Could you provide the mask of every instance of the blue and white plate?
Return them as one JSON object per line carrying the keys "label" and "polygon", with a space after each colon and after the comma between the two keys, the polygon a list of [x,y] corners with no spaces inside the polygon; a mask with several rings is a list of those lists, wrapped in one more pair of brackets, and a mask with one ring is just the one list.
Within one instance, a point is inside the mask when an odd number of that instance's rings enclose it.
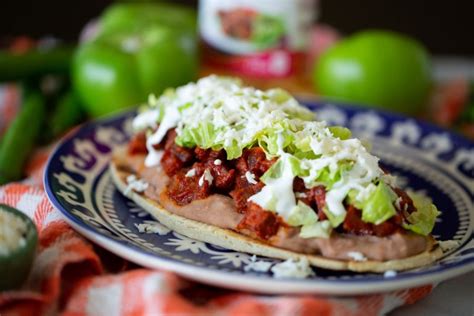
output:
{"label": "blue and white plate", "polygon": [[[269,293],[302,293],[357,294],[386,291],[439,282],[474,269],[474,241],[473,237],[474,217],[473,200],[474,192],[474,145],[461,137],[428,124],[400,116],[363,109],[306,102],[306,104],[331,124],[344,125],[352,129],[357,136],[371,140],[374,154],[379,156],[384,166],[399,178],[400,186],[427,193],[442,212],[433,233],[440,240],[456,240],[459,244],[435,264],[414,270],[399,273],[391,277],[375,274],[359,274],[347,272],[338,272],[314,268],[315,276],[305,279],[276,279],[269,273],[245,272],[244,267],[249,263],[251,255],[226,249],[191,239],[167,229],[115,189],[107,169],[111,153],[114,148],[127,142],[131,131],[131,119],[135,113],[127,113],[85,125],[62,143],[50,157],[45,174],[45,189],[53,205],[62,212],[69,224],[86,237],[114,253],[138,264],[152,268],[166,269],[195,280],[223,287]],[[143,223],[154,225],[153,233],[141,233],[138,228]],[[276,259],[258,258],[277,263]]]}

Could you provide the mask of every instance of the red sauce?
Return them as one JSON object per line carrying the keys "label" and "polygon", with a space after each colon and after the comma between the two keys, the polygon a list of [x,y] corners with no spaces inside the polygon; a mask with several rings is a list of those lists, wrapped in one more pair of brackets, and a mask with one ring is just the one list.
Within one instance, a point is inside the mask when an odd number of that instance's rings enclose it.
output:
{"label": "red sauce", "polygon": [[304,195],[297,198],[311,207],[317,212],[319,220],[325,220],[327,218],[323,210],[326,203],[325,202],[326,191],[324,187],[320,185],[309,189],[306,188],[302,179],[297,177],[294,181],[293,186],[294,192],[298,192]]}
{"label": "red sauce", "polygon": [[378,225],[373,224],[364,222],[361,218],[361,211],[353,206],[350,205],[346,207],[347,213],[344,221],[342,225],[344,232],[352,233],[358,235],[374,235],[380,237],[388,236],[394,233],[400,229],[401,221],[401,215],[397,214],[390,219],[383,223]]}
{"label": "red sauce", "polygon": [[236,175],[236,171],[233,167],[231,162],[228,162],[226,158],[226,154],[224,150],[216,151],[209,149],[206,150],[198,148],[195,148],[194,150],[196,158],[204,164],[206,168],[210,170],[211,174],[213,177],[213,187],[217,192],[222,193],[227,193],[233,188],[235,180]]}
{"label": "red sauce", "polygon": [[239,224],[237,228],[240,229],[247,229],[253,232],[262,239],[267,239],[277,233],[280,226],[280,222],[278,216],[271,212],[266,211],[258,205],[254,203],[250,202],[246,210],[245,216]]}
{"label": "red sauce", "polygon": [[180,170],[175,174],[171,177],[170,182],[168,186],[168,193],[169,197],[175,201],[179,205],[185,205],[190,203],[195,200],[202,199],[206,198],[212,193],[211,186],[208,181],[202,181],[201,185],[199,185],[199,180],[203,174],[205,169],[201,163],[197,163],[192,166],[195,168],[196,175],[192,177],[186,177],[186,174],[190,168]]}
{"label": "red sauce", "polygon": [[161,160],[161,164],[166,173],[170,177],[174,175],[183,168],[192,164],[194,160],[194,153],[193,149],[183,147],[179,146],[175,143],[176,134],[177,133],[173,130],[167,133],[164,149],[164,152]]}
{"label": "red sauce", "polygon": [[245,174],[248,171],[254,174],[257,179],[265,173],[276,161],[276,159],[267,160],[265,152],[260,147],[256,147],[248,149],[243,151],[242,156],[237,159],[236,168],[239,170],[241,174]]}
{"label": "red sauce", "polygon": [[128,152],[130,155],[141,154],[145,154],[147,153],[146,142],[146,136],[145,132],[142,132],[138,133],[133,136],[128,144]]}
{"label": "red sauce", "polygon": [[264,184],[259,181],[255,184],[251,184],[247,182],[246,177],[242,178],[242,175],[239,173],[236,179],[236,183],[234,189],[228,193],[234,200],[236,204],[237,210],[242,213],[245,213],[248,205],[248,198],[260,191],[263,188]]}

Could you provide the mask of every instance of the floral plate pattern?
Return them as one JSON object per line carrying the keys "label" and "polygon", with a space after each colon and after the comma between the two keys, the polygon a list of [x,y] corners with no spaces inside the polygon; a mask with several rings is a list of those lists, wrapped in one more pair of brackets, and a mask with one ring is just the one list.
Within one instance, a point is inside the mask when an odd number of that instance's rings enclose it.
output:
{"label": "floral plate pattern", "polygon": [[[45,188],[50,200],[76,230],[103,247],[129,260],[147,267],[170,270],[187,277],[206,283],[224,287],[268,293],[297,293],[362,294],[393,290],[438,282],[474,269],[474,191],[474,145],[461,137],[425,123],[397,115],[341,105],[331,105],[314,102],[303,102],[330,124],[344,125],[350,128],[356,136],[372,141],[372,152],[380,157],[383,166],[397,176],[400,186],[427,193],[442,212],[433,233],[438,240],[456,240],[458,245],[433,265],[399,273],[389,278],[379,274],[360,274],[348,272],[338,272],[314,268],[315,275],[306,279],[275,279],[270,273],[248,272],[243,268],[251,261],[251,255],[230,250],[188,238],[166,228],[115,189],[107,169],[113,147],[125,144],[131,133],[131,122],[134,112],[124,113],[107,119],[86,124],[58,146],[48,162],[45,174]],[[277,264],[280,260],[265,258],[257,258]],[[152,226],[152,231],[143,232],[143,226]]]}

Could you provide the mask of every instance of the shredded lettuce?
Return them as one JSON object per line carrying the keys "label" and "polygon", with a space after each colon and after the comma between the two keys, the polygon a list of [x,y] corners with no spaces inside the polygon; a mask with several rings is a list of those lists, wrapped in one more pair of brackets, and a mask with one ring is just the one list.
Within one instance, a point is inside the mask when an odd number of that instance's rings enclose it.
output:
{"label": "shredded lettuce", "polygon": [[200,122],[196,128],[190,128],[185,130],[176,138],[175,142],[179,145],[185,147],[194,147],[198,145],[204,149],[208,149],[215,146],[214,139],[218,132],[213,125],[207,122]]}
{"label": "shredded lettuce", "polygon": [[325,207],[324,206],[323,211],[327,217],[333,228],[337,227],[344,222],[345,216],[346,214],[335,215],[334,213],[329,211],[327,207]]}
{"label": "shredded lettuce", "polygon": [[396,200],[397,196],[389,186],[380,181],[376,188],[366,201],[362,206],[362,220],[366,222],[371,223],[378,225],[389,219],[397,213],[393,203]]}
{"label": "shredded lettuce", "polygon": [[330,126],[329,129],[334,136],[342,140],[346,140],[351,138],[352,136],[352,132],[347,128],[340,126]]}
{"label": "shredded lettuce", "polygon": [[437,217],[440,213],[434,204],[433,205],[431,199],[420,194],[408,191],[408,194],[413,201],[414,205],[417,210],[409,215],[407,219],[408,223],[403,223],[403,227],[416,233],[425,236],[430,234],[433,229]]}
{"label": "shredded lettuce", "polygon": [[293,208],[288,217],[287,221],[289,225],[296,226],[300,226],[313,224],[317,222],[318,220],[317,214],[315,212],[312,208],[303,202],[299,201],[298,200],[298,204]]}
{"label": "shredded lettuce", "polygon": [[310,225],[306,225],[301,228],[300,237],[305,238],[329,238],[331,233],[332,229],[330,222],[326,220],[323,221],[317,222]]}
{"label": "shredded lettuce", "polygon": [[287,221],[289,225],[294,226],[301,226],[300,237],[305,238],[311,238],[315,237],[324,238],[329,238],[330,234],[332,230],[331,224],[327,221],[319,221],[317,215],[313,209],[304,203],[298,200],[298,204],[293,208],[288,217]]}
{"label": "shredded lettuce", "polygon": [[349,192],[346,199],[348,204],[352,205],[358,209],[362,209],[364,205],[364,203],[356,198],[359,193],[357,190],[352,189]]}
{"label": "shredded lettuce", "polygon": [[302,177],[309,187],[313,187],[319,185],[323,185],[328,191],[332,188],[334,184],[340,182],[338,181],[343,181],[343,178],[346,174],[352,167],[352,164],[349,162],[340,162],[337,168],[331,170],[330,167],[325,167],[319,170],[314,177],[306,176],[303,175]]}
{"label": "shredded lettuce", "polygon": [[291,155],[286,154],[280,158],[264,173],[260,179],[264,183],[268,183],[270,179],[277,179],[282,177],[286,169],[285,168],[289,169],[293,178],[296,176],[302,176],[306,174],[306,170],[302,166],[301,161],[297,158]]}

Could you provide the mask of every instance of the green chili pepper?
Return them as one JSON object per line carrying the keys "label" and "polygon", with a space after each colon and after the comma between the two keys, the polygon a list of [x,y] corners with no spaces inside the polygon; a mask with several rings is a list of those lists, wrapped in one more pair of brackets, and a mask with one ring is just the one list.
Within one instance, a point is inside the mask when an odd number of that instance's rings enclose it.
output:
{"label": "green chili pepper", "polygon": [[4,135],[1,143],[0,152],[0,185],[12,181],[20,179],[22,175],[24,165],[31,151],[38,136],[41,132],[46,112],[44,99],[40,92],[36,90],[32,91],[25,89],[23,104],[20,111],[15,118]]}
{"label": "green chili pepper", "polygon": [[79,100],[73,91],[68,91],[61,96],[57,102],[56,106],[54,110],[49,119],[48,125],[51,138],[55,138],[57,137],[70,128],[80,123],[85,117],[85,113]]}
{"label": "green chili pepper", "polygon": [[61,47],[63,46],[46,49],[36,49],[28,51],[24,53],[14,53],[6,51],[0,51],[0,82],[22,80],[31,77],[37,77],[44,74],[61,73],[67,73],[70,68],[70,64],[73,52],[73,47]]}

